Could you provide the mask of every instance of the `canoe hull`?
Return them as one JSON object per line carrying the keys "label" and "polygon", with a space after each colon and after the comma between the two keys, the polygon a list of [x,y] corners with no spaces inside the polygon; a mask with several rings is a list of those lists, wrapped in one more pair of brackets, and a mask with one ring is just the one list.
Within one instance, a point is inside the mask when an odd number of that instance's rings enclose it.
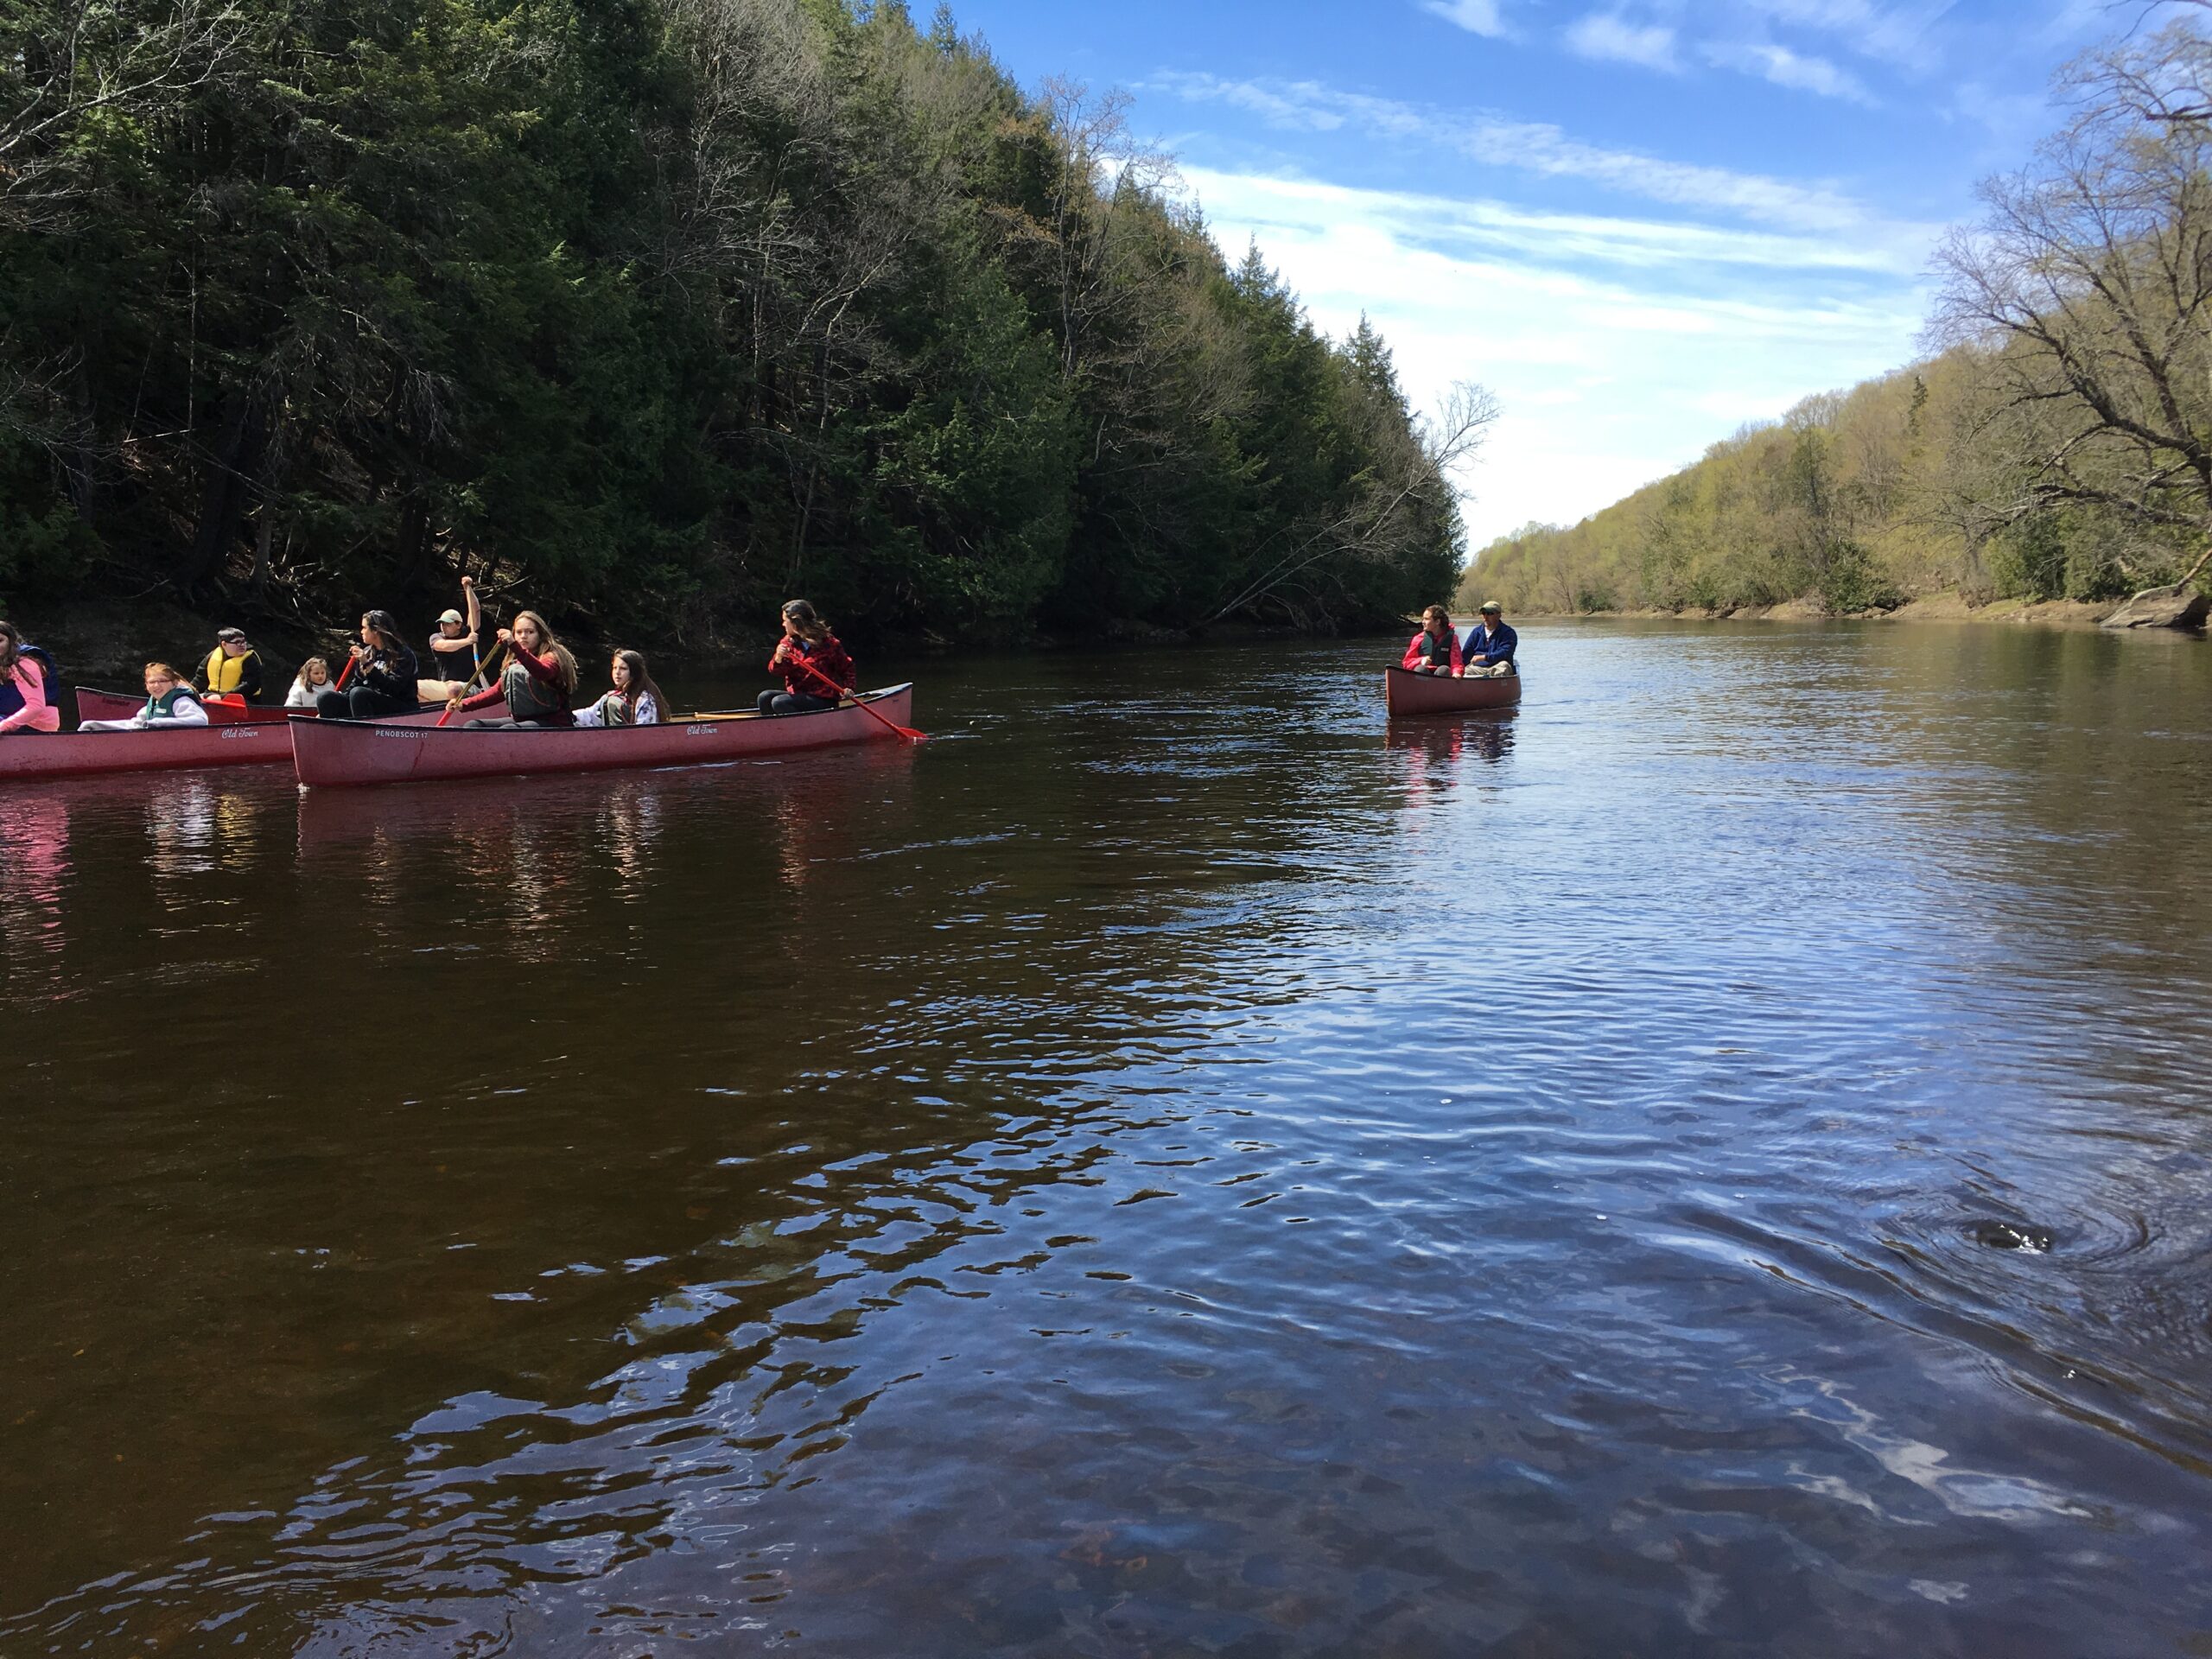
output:
{"label": "canoe hull", "polygon": [[[144,706],[145,697],[79,686],[75,689],[79,721],[130,719]],[[283,727],[290,716],[312,713],[278,705],[237,705],[217,701],[203,703],[211,725],[260,724]],[[434,723],[446,712],[442,702],[426,703],[411,715],[386,717],[402,723]]]}
{"label": "canoe hull", "polygon": [[1387,712],[1393,716],[1465,712],[1513,707],[1522,699],[1522,680],[1517,674],[1497,677],[1455,678],[1417,673],[1395,667],[1386,668],[1384,687]]}
{"label": "canoe hull", "polygon": [[0,784],[105,773],[283,763],[291,758],[290,732],[283,726],[262,723],[124,732],[12,735],[0,740]]}
{"label": "canoe hull", "polygon": [[300,782],[314,787],[346,787],[410,782],[620,769],[648,769],[727,762],[827,747],[898,739],[869,709],[899,726],[911,718],[912,686],[903,685],[866,695],[867,709],[854,706],[776,717],[741,715],[634,728],[469,730],[458,724],[442,728],[404,721],[296,721],[292,726],[293,755]]}

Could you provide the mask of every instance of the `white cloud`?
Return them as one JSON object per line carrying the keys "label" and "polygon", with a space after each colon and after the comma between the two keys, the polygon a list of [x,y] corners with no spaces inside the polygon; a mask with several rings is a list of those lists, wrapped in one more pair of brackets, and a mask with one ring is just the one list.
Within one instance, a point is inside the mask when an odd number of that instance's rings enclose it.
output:
{"label": "white cloud", "polygon": [[1502,13],[1501,0],[1422,0],[1422,10],[1444,18],[1462,29],[1478,35],[1494,38],[1503,37],[1507,33]]}
{"label": "white cloud", "polygon": [[1934,50],[1930,37],[1931,27],[1955,7],[1955,0],[1920,0],[1907,5],[1878,5],[1871,0],[1745,0],[1749,11],[1780,24],[1836,35],[1846,48],[1858,54],[1906,66],[1933,68]]}
{"label": "white cloud", "polygon": [[1317,325],[1341,335],[1365,312],[1386,335],[1415,407],[1433,407],[1453,380],[1478,378],[1499,395],[1505,414],[1482,461],[1465,480],[1470,536],[1477,546],[1529,519],[1572,522],[1692,459],[1749,419],[1773,415],[1811,391],[1843,385],[1908,361],[1925,305],[1917,277],[1927,248],[1858,236],[1789,234],[1529,208],[1492,200],[1387,191],[1192,167],[1185,171],[1215,233],[1233,252],[1252,238],[1298,292]]}
{"label": "white cloud", "polygon": [[1874,107],[1877,99],[1856,78],[1823,58],[1802,55],[1777,44],[1745,43],[1708,45],[1704,54],[1714,65],[1762,77],[1775,85]]}
{"label": "white cloud", "polygon": [[1590,13],[1566,30],[1565,39],[1569,49],[1583,58],[1627,62],[1667,73],[1678,73],[1682,67],[1675,52],[1675,30],[1664,25],[1632,25],[1616,13]]}
{"label": "white cloud", "polygon": [[1352,188],[1300,178],[1224,174],[1205,168],[1185,168],[1185,180],[1204,204],[1211,200],[1209,181],[1228,180],[1246,213],[1270,203],[1287,223],[1307,223],[1345,214],[1386,220],[1405,238],[1458,254],[1624,267],[1631,271],[1669,267],[1747,267],[1772,271],[1852,271],[1907,279],[1920,272],[1936,226],[1899,226],[1891,236],[1824,236],[1725,228],[1649,218],[1609,216],[1528,208],[1494,200]]}
{"label": "white cloud", "polygon": [[1576,179],[1644,200],[1802,230],[1862,232],[1869,228],[1870,216],[1863,206],[1831,187],[1686,162],[1582,143],[1552,124],[1517,121],[1492,111],[1446,111],[1358,93],[1343,92],[1314,82],[1232,81],[1204,73],[1163,76],[1155,85],[1192,102],[1223,101],[1255,111],[1274,125],[1313,130],[1344,124],[1402,143],[1424,143],[1481,162],[1548,176]]}

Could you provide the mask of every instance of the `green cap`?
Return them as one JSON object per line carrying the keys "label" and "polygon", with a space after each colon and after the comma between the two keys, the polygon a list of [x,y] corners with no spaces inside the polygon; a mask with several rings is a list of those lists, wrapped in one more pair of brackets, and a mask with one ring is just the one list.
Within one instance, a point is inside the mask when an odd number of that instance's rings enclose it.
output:
{"label": "green cap", "polygon": [[1502,606],[1495,600],[1484,601],[1478,609],[1481,613],[1502,613]]}

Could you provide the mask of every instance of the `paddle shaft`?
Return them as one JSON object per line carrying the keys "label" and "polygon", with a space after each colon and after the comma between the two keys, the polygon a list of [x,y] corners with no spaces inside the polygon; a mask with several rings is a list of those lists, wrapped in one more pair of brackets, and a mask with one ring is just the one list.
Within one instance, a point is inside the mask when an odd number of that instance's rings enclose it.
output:
{"label": "paddle shaft", "polygon": [[[491,656],[486,658],[479,664],[476,677],[488,677],[491,668],[507,650],[506,642],[502,641]],[[449,706],[435,724],[440,728],[445,727],[457,709]]]}
{"label": "paddle shaft", "polygon": [[[926,741],[926,734],[913,728],[899,726],[875,709],[873,705],[853,698],[854,706],[860,708],[906,741],[917,742]],[[833,692],[835,700],[842,701],[852,695],[844,688],[837,685],[826,673],[804,657],[793,655],[787,658],[786,661],[794,661]]]}

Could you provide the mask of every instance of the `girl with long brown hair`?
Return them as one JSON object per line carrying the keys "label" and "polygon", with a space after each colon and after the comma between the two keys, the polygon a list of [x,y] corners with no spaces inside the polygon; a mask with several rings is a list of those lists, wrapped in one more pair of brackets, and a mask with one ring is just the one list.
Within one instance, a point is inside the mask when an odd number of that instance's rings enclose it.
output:
{"label": "girl with long brown hair", "polygon": [[856,669],[842,646],[808,601],[796,600],[785,603],[782,610],[784,634],[767,665],[769,673],[780,673],[786,687],[783,692],[764,691],[758,696],[758,711],[764,715],[776,715],[830,709],[856,685]]}
{"label": "girl with long brown hair", "polygon": [[660,724],[666,717],[667,702],[652,678],[643,654],[629,648],[614,652],[610,668],[613,689],[588,707],[576,712],[575,723],[581,727],[606,727]]}
{"label": "girl with long brown hair", "polygon": [[449,711],[488,708],[504,700],[508,710],[507,717],[471,720],[469,727],[531,726],[569,727],[577,723],[571,708],[580,677],[576,662],[539,613],[527,610],[517,613],[512,626],[499,629],[498,639],[507,649],[510,658],[499,683],[470,697],[453,696],[447,702]]}
{"label": "girl with long brown hair", "polygon": [[317,695],[315,705],[319,715],[326,718],[370,719],[415,712],[419,705],[416,695],[417,663],[414,652],[404,644],[391,613],[380,609],[365,612],[359,624],[359,643],[352,647],[352,683],[343,690],[335,684]]}

